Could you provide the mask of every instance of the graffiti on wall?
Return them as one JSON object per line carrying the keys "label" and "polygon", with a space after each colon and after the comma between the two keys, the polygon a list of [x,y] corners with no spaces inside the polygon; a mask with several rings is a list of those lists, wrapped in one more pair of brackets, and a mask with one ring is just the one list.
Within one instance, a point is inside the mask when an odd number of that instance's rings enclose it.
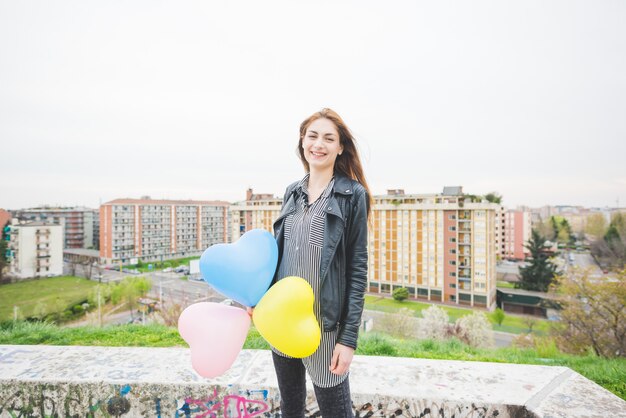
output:
{"label": "graffiti on wall", "polygon": [[[279,416],[279,401],[269,398],[269,390],[241,390],[236,393],[227,392],[220,395],[215,387],[207,397],[197,399],[190,397],[181,400],[175,399],[165,400],[161,398],[147,399],[138,392],[133,397],[131,385],[116,386],[113,392],[106,396],[106,390],[85,390],[88,394],[84,395],[79,385],[74,385],[66,391],[60,390],[55,384],[36,384],[36,387],[26,387],[12,391],[6,396],[4,391],[0,391],[0,417],[22,418],[31,417],[53,418],[62,417],[116,417],[141,415],[162,417],[166,416],[204,418],[246,418]],[[103,393],[104,396],[94,397],[93,392]],[[154,413],[150,412],[150,405],[154,405]]]}
{"label": "graffiti on wall", "polygon": [[433,402],[429,401],[410,401],[404,400],[399,402],[395,401],[391,401],[374,405],[368,402],[355,408],[355,418],[385,418],[389,417],[418,418],[505,418],[509,415],[504,415],[496,408],[472,404],[466,405]]}
{"label": "graffiti on wall", "polygon": [[[245,395],[239,394],[226,394],[221,397],[218,393],[216,388],[211,395],[203,399],[198,399],[186,398],[176,411],[176,417],[213,418],[223,417],[226,418],[242,418],[265,417],[267,413],[271,413],[277,409],[271,407],[268,403],[269,390],[246,390]],[[157,404],[157,416],[160,416],[160,398]],[[273,400],[269,402],[273,405]]]}
{"label": "graffiti on wall", "polygon": [[8,416],[13,418],[24,417],[40,417],[45,418],[91,416],[115,417],[123,415],[129,412],[131,408],[131,404],[127,396],[131,389],[129,385],[117,386],[113,395],[108,397],[103,400],[99,400],[90,395],[84,397],[79,387],[71,387],[65,395],[60,397],[55,384],[38,384],[37,390],[31,390],[24,388],[15,391],[5,398],[0,395],[0,417]]}
{"label": "graffiti on wall", "polygon": [[[9,417],[13,418],[40,417],[44,418],[73,417],[130,417],[139,416],[163,418],[167,417],[182,418],[280,418],[280,402],[279,395],[266,389],[246,390],[230,387],[221,389],[211,388],[205,396],[176,399],[163,396],[155,398],[151,394],[163,392],[153,386],[148,392],[145,387],[134,388],[129,385],[104,385],[96,387],[88,384],[80,385],[43,384],[23,385],[18,389],[7,391],[7,386],[0,386],[0,418]],[[518,416],[507,411],[500,411],[496,408],[482,405],[410,400],[381,399],[375,402],[354,403],[355,418],[505,418]],[[314,398],[310,395],[307,400],[306,411],[306,418],[320,418],[321,414]]]}

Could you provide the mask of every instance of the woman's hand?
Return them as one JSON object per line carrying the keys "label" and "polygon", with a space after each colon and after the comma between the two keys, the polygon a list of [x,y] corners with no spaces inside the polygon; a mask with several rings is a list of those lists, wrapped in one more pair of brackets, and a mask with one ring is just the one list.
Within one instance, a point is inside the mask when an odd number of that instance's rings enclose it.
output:
{"label": "woman's hand", "polygon": [[333,352],[331,363],[329,368],[332,373],[337,375],[341,375],[348,371],[353,358],[354,353],[354,349],[350,347],[337,343]]}
{"label": "woman's hand", "polygon": [[249,316],[252,318],[254,309],[253,307],[246,307],[246,310]]}

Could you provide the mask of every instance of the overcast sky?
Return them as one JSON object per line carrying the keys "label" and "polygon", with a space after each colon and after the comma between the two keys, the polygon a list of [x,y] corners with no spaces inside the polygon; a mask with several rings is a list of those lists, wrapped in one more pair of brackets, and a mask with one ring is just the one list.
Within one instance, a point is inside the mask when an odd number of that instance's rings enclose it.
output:
{"label": "overcast sky", "polygon": [[24,1],[0,0],[0,207],[15,209],[43,204],[84,205],[92,207],[116,198],[141,197],[238,201],[244,199],[246,189],[282,196],[285,186],[305,174],[295,152],[300,121],[324,106],[337,110],[357,137],[371,191],[380,195],[390,188],[402,188],[408,193],[437,193],[445,186],[462,185],[466,193],[481,194],[496,190],[503,195],[505,206],[559,204],[594,206],[626,206],[626,2],[622,1],[363,1]]}

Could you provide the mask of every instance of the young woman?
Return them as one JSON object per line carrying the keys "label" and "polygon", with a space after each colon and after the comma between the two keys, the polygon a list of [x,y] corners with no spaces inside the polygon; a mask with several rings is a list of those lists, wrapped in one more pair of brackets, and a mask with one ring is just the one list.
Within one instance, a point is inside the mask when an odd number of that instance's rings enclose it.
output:
{"label": "young woman", "polygon": [[353,417],[348,377],[349,369],[357,343],[367,279],[367,237],[371,198],[353,136],[339,115],[330,109],[323,109],[309,117],[300,125],[300,137],[297,150],[306,173],[303,178],[287,187],[280,216],[273,224],[279,251],[278,267],[274,281],[290,276],[301,276],[312,286],[315,296],[314,311],[322,330],[321,344],[314,354],[304,359],[293,359],[273,348],[273,358],[281,396],[281,411],[284,418],[304,417],[306,393],[305,372],[309,373],[323,418]]}

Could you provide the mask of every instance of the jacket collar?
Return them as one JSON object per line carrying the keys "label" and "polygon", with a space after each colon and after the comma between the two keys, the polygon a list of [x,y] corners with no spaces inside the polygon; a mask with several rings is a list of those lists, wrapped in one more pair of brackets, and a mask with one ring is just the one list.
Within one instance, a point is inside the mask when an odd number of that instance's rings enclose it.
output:
{"label": "jacket collar", "polygon": [[[310,173],[306,173],[306,175],[296,184],[295,191],[301,196],[306,195],[308,201],[308,181],[310,177]],[[333,176],[329,183],[326,187],[322,192],[321,197],[328,197],[331,192],[331,187],[334,188],[335,181],[335,177]]]}
{"label": "jacket collar", "polygon": [[342,194],[347,195],[352,195],[354,191],[353,188],[353,181],[344,175],[340,173],[335,173],[335,182],[333,188],[333,192]]}
{"label": "jacket collar", "polygon": [[[340,173],[335,172],[334,176],[333,193],[338,193],[344,195],[351,195],[354,193],[353,186],[353,180]],[[306,173],[304,177],[297,183],[293,190],[299,194],[306,193],[305,187],[308,183],[310,173]]]}

